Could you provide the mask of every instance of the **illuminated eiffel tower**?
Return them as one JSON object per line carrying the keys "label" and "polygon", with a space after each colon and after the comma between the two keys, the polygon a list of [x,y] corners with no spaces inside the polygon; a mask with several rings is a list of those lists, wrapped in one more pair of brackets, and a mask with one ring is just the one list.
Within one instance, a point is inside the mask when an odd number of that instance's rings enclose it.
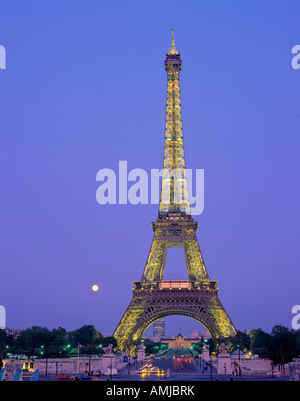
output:
{"label": "illuminated eiffel tower", "polygon": [[[156,320],[169,315],[183,315],[196,319],[208,329],[215,341],[235,334],[236,330],[218,298],[218,282],[210,280],[203,260],[196,235],[198,224],[192,217],[188,194],[184,154],[180,96],[179,75],[182,65],[180,54],[175,48],[173,30],[171,50],[166,54],[165,67],[167,74],[167,98],[164,155],[164,165],[158,218],[152,225],[154,236],[144,271],[141,280],[133,283],[133,298],[114,333],[120,350],[129,350],[137,344],[143,332]],[[185,257],[189,280],[163,280],[166,257],[168,248],[179,248],[183,248]]]}

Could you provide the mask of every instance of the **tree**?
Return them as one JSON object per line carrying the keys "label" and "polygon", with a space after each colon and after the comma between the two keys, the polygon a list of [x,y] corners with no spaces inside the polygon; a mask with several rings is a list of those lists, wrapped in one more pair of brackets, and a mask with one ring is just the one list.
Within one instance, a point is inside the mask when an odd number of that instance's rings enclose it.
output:
{"label": "tree", "polygon": [[47,355],[48,353],[50,357],[64,357],[69,355],[70,349],[68,342],[68,336],[67,332],[64,328],[60,327],[57,329],[53,329],[51,332],[51,337],[50,342],[48,346]]}
{"label": "tree", "polygon": [[78,343],[86,346],[92,344],[100,345],[102,343],[103,339],[103,338],[102,334],[97,331],[93,325],[85,325],[80,328],[69,333],[68,338],[71,344],[71,347],[76,348],[77,348]]}
{"label": "tree", "polygon": [[14,345],[14,339],[13,335],[9,334],[7,337],[7,339],[6,344],[11,347]]}
{"label": "tree", "polygon": [[37,355],[39,356],[43,355],[43,348],[47,350],[51,339],[51,333],[49,329],[43,327],[37,326],[32,327],[22,331],[20,335],[15,341],[13,348],[15,352],[24,352],[28,357]]}
{"label": "tree", "polygon": [[250,348],[251,344],[251,340],[249,335],[248,334],[237,331],[236,335],[228,337],[218,341],[219,345],[221,343],[223,343],[230,346],[230,352],[234,352],[235,350],[239,349],[244,352],[248,351]]}
{"label": "tree", "polygon": [[103,339],[102,346],[104,347],[108,347],[110,343],[111,344],[113,345],[113,348],[117,347],[117,341],[115,337],[111,336],[108,337],[106,337]]}
{"label": "tree", "polygon": [[238,331],[237,332],[236,336],[233,337],[232,342],[234,349],[235,350],[239,348],[244,352],[248,351],[250,348],[251,344],[251,340],[249,335],[245,333]]}
{"label": "tree", "polygon": [[161,342],[158,342],[154,343],[154,344],[151,350],[151,354],[155,354],[159,353],[163,345],[163,343]]}
{"label": "tree", "polygon": [[294,331],[294,333],[296,341],[296,357],[299,357],[300,355],[300,330],[296,331]]}
{"label": "tree", "polygon": [[1,329],[0,330],[0,358],[5,356],[6,354],[7,339],[7,335],[5,331]]}
{"label": "tree", "polygon": [[81,350],[82,353],[87,353],[91,355],[91,353],[97,354],[101,354],[103,353],[102,349],[104,337],[99,331],[97,331],[93,325],[85,325],[80,328],[75,330],[68,333],[68,342],[70,345],[71,353],[77,353],[77,348],[79,343],[82,347]]}
{"label": "tree", "polygon": [[146,339],[142,341],[144,342],[140,342],[145,348],[145,353],[148,354],[155,354],[159,352],[160,352],[161,348],[165,348],[161,346],[164,344],[160,342],[155,342],[149,339]]}
{"label": "tree", "polygon": [[193,343],[192,346],[193,350],[199,353],[200,354],[202,354],[203,348],[203,341],[199,341],[201,342]]}
{"label": "tree", "polygon": [[51,331],[49,329],[37,326],[32,327],[22,331],[20,335],[14,342],[11,348],[14,353],[25,353],[29,357],[33,357],[33,356],[42,358],[57,357],[63,357],[67,356],[70,351],[66,349],[67,341],[67,333],[65,329],[60,327]]}
{"label": "tree", "polygon": [[216,345],[213,339],[212,338],[208,338],[210,339],[204,340],[204,347],[209,349],[209,353],[215,352],[216,348]]}
{"label": "tree", "polygon": [[269,356],[275,365],[280,365],[282,366],[287,363],[292,361],[293,357],[297,356],[297,339],[295,334],[286,327],[279,325],[275,325],[272,330],[271,341],[269,347]]}
{"label": "tree", "polygon": [[269,349],[271,342],[271,335],[267,333],[265,333],[260,327],[259,329],[253,330],[250,331],[250,337],[251,341],[250,348],[252,352],[252,353],[257,354],[262,358],[268,358],[269,356]]}

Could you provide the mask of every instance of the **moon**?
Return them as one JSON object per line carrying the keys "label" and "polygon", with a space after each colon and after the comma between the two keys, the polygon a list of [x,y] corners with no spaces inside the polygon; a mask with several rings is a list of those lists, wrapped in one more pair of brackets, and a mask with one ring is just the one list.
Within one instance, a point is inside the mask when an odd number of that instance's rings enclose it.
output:
{"label": "moon", "polygon": [[98,285],[94,284],[92,287],[92,290],[95,292],[97,292],[99,289]]}

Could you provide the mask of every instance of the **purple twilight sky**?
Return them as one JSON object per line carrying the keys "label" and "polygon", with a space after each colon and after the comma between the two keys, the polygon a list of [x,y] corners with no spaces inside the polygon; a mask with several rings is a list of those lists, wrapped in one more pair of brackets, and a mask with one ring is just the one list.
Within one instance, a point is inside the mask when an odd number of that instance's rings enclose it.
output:
{"label": "purple twilight sky", "polygon": [[[134,1],[68,0],[18,1],[2,0],[0,7],[0,44],[6,49],[6,69],[0,70],[0,174],[1,192],[0,227],[1,283],[0,302],[6,309],[8,327],[24,329],[35,324],[52,328],[62,326],[70,331],[90,323],[103,333],[112,334],[132,298],[132,282],[140,280],[152,240],[151,222],[157,218],[158,205],[99,205],[96,201],[96,172],[106,167],[118,171],[119,160],[127,160],[129,169],[138,168],[147,170],[162,168],[166,97],[166,74],[163,63],[171,42],[171,29],[175,28],[175,45],[181,53],[183,65],[180,79],[186,168],[205,170],[205,211],[195,218],[199,222],[198,239],[210,278],[219,282],[220,299],[237,329],[261,328],[269,332],[276,323],[291,327],[292,306],[299,303],[300,187],[299,183],[300,163],[300,71],[292,68],[292,47],[300,44],[300,2],[264,0],[228,1]],[[167,259],[166,278],[187,278],[182,251],[171,249]],[[167,334],[177,334],[180,328],[184,335],[201,326],[190,318],[173,317],[166,320]],[[91,291],[92,284],[98,284],[101,289],[95,293]]]}

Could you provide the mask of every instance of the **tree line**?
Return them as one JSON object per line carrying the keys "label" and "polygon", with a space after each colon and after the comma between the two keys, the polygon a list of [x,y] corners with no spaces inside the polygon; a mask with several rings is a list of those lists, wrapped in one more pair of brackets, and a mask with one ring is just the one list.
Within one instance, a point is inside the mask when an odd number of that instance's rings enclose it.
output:
{"label": "tree line", "polygon": [[261,328],[253,330],[251,330],[249,335],[238,331],[236,335],[225,339],[221,341],[230,347],[230,353],[240,349],[244,353],[249,352],[260,357],[269,359],[276,365],[283,365],[293,360],[293,358],[299,358],[300,354],[300,330],[293,330],[281,325],[275,325],[270,333],[264,332]]}
{"label": "tree line", "polygon": [[16,339],[11,335],[7,335],[5,330],[0,330],[0,357],[4,358],[10,354],[24,355],[29,358],[63,358],[77,355],[79,348],[80,354],[88,354],[99,355],[103,354],[103,349],[112,343],[114,347],[118,344],[114,337],[105,337],[92,325],[85,325],[82,327],[72,331],[68,331],[61,327],[51,330],[45,327],[35,326],[21,331],[20,335]]}
{"label": "tree line", "polygon": [[[22,354],[29,358],[64,358],[77,355],[79,349],[80,355],[99,355],[103,354],[103,349],[111,343],[115,348],[117,345],[117,340],[113,337],[105,337],[92,325],[86,325],[73,331],[68,331],[61,327],[51,330],[45,327],[35,326],[22,331],[16,339],[11,335],[7,335],[4,330],[0,330],[0,358],[4,358],[9,354]],[[238,331],[236,335],[215,342],[211,339],[207,340],[202,339],[193,345],[193,350],[201,354],[204,346],[208,348],[211,354],[213,352],[218,353],[219,346],[221,342],[225,343],[230,348],[230,353],[239,350],[245,353],[250,352],[257,355],[261,358],[267,358],[273,361],[274,365],[283,365],[300,356],[300,330],[291,330],[281,325],[275,325],[270,333],[266,333],[261,328],[250,331],[250,334],[243,333]],[[167,348],[166,344],[154,342],[149,339],[139,341],[144,347],[146,354],[158,354]]]}

